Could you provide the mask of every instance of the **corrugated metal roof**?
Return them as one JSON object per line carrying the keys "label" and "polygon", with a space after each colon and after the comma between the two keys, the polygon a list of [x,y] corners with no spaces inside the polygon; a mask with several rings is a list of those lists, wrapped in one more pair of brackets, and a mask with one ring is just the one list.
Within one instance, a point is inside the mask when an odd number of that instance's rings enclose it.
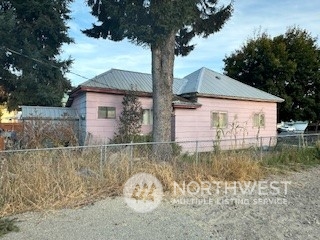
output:
{"label": "corrugated metal roof", "polygon": [[94,78],[83,83],[81,86],[93,87],[106,88],[121,90],[134,90],[142,92],[152,92],[152,78],[150,74],[146,74],[142,73],[128,71],[113,69],[108,71],[95,77]]}
{"label": "corrugated metal roof", "polygon": [[33,106],[21,106],[21,112],[22,110],[21,119],[39,118],[42,119],[79,119],[79,117],[75,109],[63,107],[53,107]]}
{"label": "corrugated metal roof", "polygon": [[[83,86],[90,87],[107,88],[119,90],[123,90],[127,91],[129,90],[133,90],[141,92],[152,93],[152,75],[150,74],[122,70],[114,69],[110,70],[91,79],[80,85]],[[179,90],[181,86],[185,81],[181,79],[174,79],[173,92],[175,92]]]}
{"label": "corrugated metal roof", "polygon": [[179,95],[178,94],[180,91],[188,81],[187,79],[182,79],[174,78],[173,85],[173,92],[175,95]]}
{"label": "corrugated metal roof", "polygon": [[239,99],[244,99],[268,101],[280,102],[285,101],[278,97],[248,85],[240,82],[222,74],[218,73],[206,68],[202,68],[184,77],[189,81],[179,92],[180,95],[191,93],[196,93],[204,95],[211,95],[221,97],[225,97]]}
{"label": "corrugated metal roof", "polygon": [[[194,93],[205,95],[211,95],[217,97],[224,97],[236,99],[246,99],[263,101],[282,102],[283,99],[240,82],[229,77],[206,68],[202,68],[188,75],[182,79],[174,78],[173,87],[173,94],[180,95]],[[141,92],[152,93],[152,75],[150,74],[129,71],[114,69],[110,70],[91,79],[80,85],[87,87],[108,88],[118,90],[133,90]]]}

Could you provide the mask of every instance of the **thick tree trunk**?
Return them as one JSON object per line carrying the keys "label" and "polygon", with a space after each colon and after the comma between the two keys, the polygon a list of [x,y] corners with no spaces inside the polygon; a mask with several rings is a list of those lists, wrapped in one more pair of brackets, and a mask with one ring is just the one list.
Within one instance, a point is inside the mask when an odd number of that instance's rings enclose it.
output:
{"label": "thick tree trunk", "polygon": [[172,153],[172,149],[170,144],[163,144],[165,142],[171,142],[171,125],[172,103],[172,92],[173,78],[174,58],[175,36],[174,31],[166,40],[159,44],[151,47],[152,55],[152,68],[153,90],[153,142],[162,143],[154,145],[153,149],[156,156],[159,160],[167,161],[171,159]]}

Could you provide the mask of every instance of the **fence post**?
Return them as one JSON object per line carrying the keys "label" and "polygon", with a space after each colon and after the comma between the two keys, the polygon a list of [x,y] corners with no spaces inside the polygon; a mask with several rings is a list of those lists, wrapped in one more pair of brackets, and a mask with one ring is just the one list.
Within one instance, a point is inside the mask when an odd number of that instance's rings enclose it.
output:
{"label": "fence post", "polygon": [[303,133],[301,133],[302,144],[302,148],[306,148],[307,146],[307,140]]}
{"label": "fence post", "polygon": [[107,145],[104,145],[104,152],[103,165],[105,165],[107,160]]}
{"label": "fence post", "polygon": [[196,164],[198,164],[199,158],[198,145],[198,140],[196,140]]}
{"label": "fence post", "polygon": [[101,145],[100,150],[100,164],[99,168],[100,172],[100,177],[103,178],[103,157],[104,153],[103,149],[103,145]]}
{"label": "fence post", "polygon": [[262,161],[263,151],[263,139],[264,138],[260,137],[260,161]]}
{"label": "fence post", "polygon": [[133,143],[131,140],[130,145],[130,152],[129,167],[129,173],[130,175],[132,170],[133,156]]}

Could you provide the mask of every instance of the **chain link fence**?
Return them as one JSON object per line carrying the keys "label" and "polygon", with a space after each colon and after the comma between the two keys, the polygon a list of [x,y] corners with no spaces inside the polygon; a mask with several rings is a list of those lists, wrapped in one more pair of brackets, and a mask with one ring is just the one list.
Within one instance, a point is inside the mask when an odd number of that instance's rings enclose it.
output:
{"label": "chain link fence", "polygon": [[244,152],[250,155],[253,159],[260,160],[267,154],[278,152],[288,151],[293,148],[313,148],[320,140],[320,134],[302,134],[294,135],[281,135],[274,137],[263,137],[251,138],[204,141],[186,141],[163,143],[154,143],[150,142],[142,143],[113,144],[105,145],[98,145],[71,147],[21,150],[0,151],[0,158],[8,160],[14,158],[23,161],[28,161],[35,156],[40,157],[42,161],[55,162],[59,162],[63,158],[66,162],[69,159],[79,159],[79,165],[75,167],[80,174],[90,174],[90,171],[100,174],[105,164],[116,164],[119,162],[128,161],[129,167],[140,161],[148,161],[161,160],[161,156],[154,156],[154,146],[164,145],[171,146],[172,152],[172,157],[173,161],[184,160],[195,162],[208,161],[214,154],[233,152]]}

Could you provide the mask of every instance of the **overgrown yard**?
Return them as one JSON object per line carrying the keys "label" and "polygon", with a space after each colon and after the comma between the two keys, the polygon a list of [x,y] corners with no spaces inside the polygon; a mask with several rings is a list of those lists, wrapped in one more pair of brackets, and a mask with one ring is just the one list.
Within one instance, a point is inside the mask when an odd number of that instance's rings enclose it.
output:
{"label": "overgrown yard", "polygon": [[262,160],[257,160],[250,151],[244,151],[202,154],[201,161],[196,161],[193,155],[182,155],[169,162],[150,161],[142,159],[129,162],[126,154],[108,158],[102,165],[99,158],[100,148],[95,148],[83,150],[70,150],[62,149],[42,151],[23,151],[2,155],[1,161],[0,196],[0,216],[7,216],[17,213],[34,210],[39,211],[46,209],[55,209],[65,207],[79,206],[106,196],[116,196],[122,194],[122,188],[127,179],[135,173],[142,172],[154,174],[162,183],[165,191],[170,194],[173,182],[178,182],[191,180],[202,181],[207,180],[242,181],[259,180],[270,173],[290,171],[295,171],[320,163],[320,148],[319,143],[316,148],[284,148],[275,152],[264,154]]}
{"label": "overgrown yard", "polygon": [[130,163],[125,156],[122,157],[112,162],[106,162],[102,167],[96,157],[97,152],[91,151],[84,154],[81,152],[73,152],[41,151],[37,152],[24,152],[12,154],[2,159],[1,168],[1,179],[0,198],[1,216],[6,216],[17,213],[34,210],[39,211],[47,209],[54,209],[65,207],[79,206],[106,196],[116,196],[122,194],[122,188],[127,179],[132,175],[139,172],[144,172],[154,174],[162,183],[165,191],[169,194],[172,189],[172,183],[184,180],[252,180],[259,179],[266,174],[260,163],[251,159],[245,154],[213,155],[210,160],[197,163],[188,160],[180,159],[170,162],[160,162],[140,160]]}
{"label": "overgrown yard", "polygon": [[6,217],[26,211],[41,211],[51,209],[82,206],[108,196],[118,196],[122,194],[123,185],[129,177],[138,172],[144,172],[153,174],[160,180],[167,195],[171,194],[173,190],[173,182],[192,181],[249,181],[262,179],[271,173],[284,173],[288,171],[297,171],[320,163],[320,144],[315,147],[309,148],[283,147],[275,151],[263,154],[262,158],[258,160],[251,151],[235,151],[215,153],[202,153],[200,158],[193,155],[183,154],[175,157],[171,162],[151,161],[141,157],[129,160],[127,154],[114,155],[107,155],[103,162],[101,162],[101,148],[83,149],[63,149],[31,151],[24,151],[2,154],[1,158],[0,197],[0,217]]}

